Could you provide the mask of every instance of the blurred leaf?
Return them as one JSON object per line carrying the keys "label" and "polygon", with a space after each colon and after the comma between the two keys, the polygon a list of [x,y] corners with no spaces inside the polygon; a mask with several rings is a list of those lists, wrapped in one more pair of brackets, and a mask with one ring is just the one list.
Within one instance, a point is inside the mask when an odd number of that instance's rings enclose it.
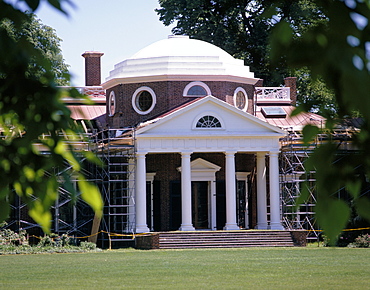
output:
{"label": "blurred leaf", "polygon": [[362,185],[362,184],[361,180],[357,179],[358,180],[349,181],[346,183],[346,187],[349,192],[352,196],[352,197],[356,199],[360,193]]}
{"label": "blurred leaf", "polygon": [[355,200],[355,207],[358,214],[362,217],[366,219],[370,222],[370,202],[369,198],[363,196]]}
{"label": "blurred leaf", "polygon": [[319,199],[315,208],[317,221],[324,231],[325,235],[329,238],[329,242],[333,247],[338,236],[345,227],[347,223],[350,216],[350,209],[348,205],[344,201],[340,200],[332,199]]}
{"label": "blurred leaf", "polygon": [[308,125],[305,126],[302,131],[303,135],[303,142],[305,145],[309,145],[309,144],[316,136],[319,132],[320,131],[318,127],[313,125],[308,124]]}
{"label": "blurred leaf", "polygon": [[25,2],[26,2],[28,6],[33,10],[31,11],[35,11],[38,7],[40,3],[40,0],[21,0]]}
{"label": "blurred leaf", "polygon": [[29,204],[30,207],[29,212],[30,217],[32,217],[34,221],[40,225],[42,229],[45,233],[50,233],[50,228],[52,217],[52,216],[49,209],[45,208],[40,200],[36,200]]}
{"label": "blurred leaf", "polygon": [[80,174],[78,177],[78,185],[81,191],[81,195],[82,199],[94,209],[95,213],[98,217],[102,217],[103,203],[99,189],[93,184],[88,182],[87,182],[84,176]]}
{"label": "blurred leaf", "polygon": [[10,212],[10,205],[7,199],[8,198],[0,197],[0,221],[3,221],[9,218]]}

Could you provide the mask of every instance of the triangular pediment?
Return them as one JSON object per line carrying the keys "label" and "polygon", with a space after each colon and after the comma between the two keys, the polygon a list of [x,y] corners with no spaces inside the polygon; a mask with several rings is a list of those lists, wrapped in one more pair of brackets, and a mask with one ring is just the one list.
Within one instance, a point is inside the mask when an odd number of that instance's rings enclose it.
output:
{"label": "triangular pediment", "polygon": [[[236,108],[212,96],[208,96],[197,100],[186,106],[181,106],[176,110],[157,118],[144,123],[140,124],[136,132],[137,136],[141,135],[178,136],[203,136],[214,135],[221,136],[223,135],[228,136],[232,135],[239,136],[284,136],[285,132],[279,128],[259,119],[252,115]],[[198,127],[199,120],[205,116],[210,116],[220,122],[220,125],[210,128]]]}

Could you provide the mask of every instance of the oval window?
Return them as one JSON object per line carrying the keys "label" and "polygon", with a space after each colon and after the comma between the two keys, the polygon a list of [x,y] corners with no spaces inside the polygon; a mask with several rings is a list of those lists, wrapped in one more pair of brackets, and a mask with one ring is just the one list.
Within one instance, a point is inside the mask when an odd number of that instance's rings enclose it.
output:
{"label": "oval window", "polygon": [[239,109],[245,111],[247,111],[246,110],[248,106],[248,101],[246,92],[243,88],[239,87],[235,90],[234,95],[234,106]]}
{"label": "oval window", "polygon": [[114,90],[113,92],[112,90],[109,96],[108,108],[109,112],[109,116],[113,116],[115,114],[116,108],[116,102]]}

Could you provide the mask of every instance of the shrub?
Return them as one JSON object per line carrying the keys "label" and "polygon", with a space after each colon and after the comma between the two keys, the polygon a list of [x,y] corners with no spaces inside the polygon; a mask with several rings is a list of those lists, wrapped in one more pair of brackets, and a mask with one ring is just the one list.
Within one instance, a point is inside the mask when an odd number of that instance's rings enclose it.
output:
{"label": "shrub", "polygon": [[[15,232],[9,229],[2,229],[4,230],[0,230],[0,245],[24,245],[28,244],[28,241],[27,236],[25,231],[21,231],[18,233]],[[4,223],[0,225],[3,226],[7,225]]]}
{"label": "shrub", "polygon": [[370,235],[368,234],[363,234],[365,235],[358,236],[355,240],[354,242],[349,245],[350,247],[363,248],[369,248],[370,246]]}
{"label": "shrub", "polygon": [[81,248],[85,250],[96,250],[96,248],[97,248],[95,243],[89,242],[81,242],[80,245]]}
{"label": "shrub", "polygon": [[[48,253],[65,253],[80,252],[97,251],[101,251],[101,249],[97,248],[95,243],[87,242],[83,242],[79,243],[78,239],[69,237],[67,234],[63,234],[61,237],[56,234],[52,234],[46,235],[40,239],[39,243],[35,246],[29,246],[27,236],[25,231],[21,231],[20,233],[16,233],[9,229],[0,229],[0,255],[5,254],[25,254]],[[1,228],[7,224],[0,224]]]}

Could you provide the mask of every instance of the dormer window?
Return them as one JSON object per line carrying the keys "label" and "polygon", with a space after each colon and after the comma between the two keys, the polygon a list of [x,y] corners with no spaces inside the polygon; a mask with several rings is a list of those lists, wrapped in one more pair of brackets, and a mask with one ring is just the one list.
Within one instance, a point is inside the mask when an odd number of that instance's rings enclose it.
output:
{"label": "dormer window", "polygon": [[196,125],[196,128],[222,128],[221,123],[217,118],[213,116],[208,115],[199,119]]}
{"label": "dormer window", "polygon": [[211,92],[209,88],[205,83],[201,82],[190,82],[185,88],[183,92],[183,96],[186,97],[203,97],[209,95],[211,95]]}

